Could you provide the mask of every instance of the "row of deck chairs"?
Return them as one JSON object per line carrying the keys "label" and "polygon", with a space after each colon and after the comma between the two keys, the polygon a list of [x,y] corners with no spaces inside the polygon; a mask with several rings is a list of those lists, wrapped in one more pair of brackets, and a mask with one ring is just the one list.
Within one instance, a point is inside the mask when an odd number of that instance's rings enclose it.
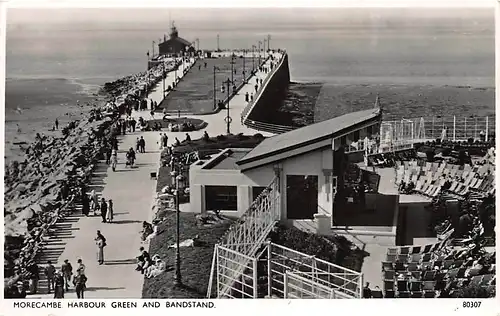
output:
{"label": "row of deck chairs", "polygon": [[[495,274],[486,274],[480,275],[480,269],[470,269],[466,276],[467,267],[463,267],[465,260],[459,260],[449,259],[449,257],[443,250],[449,243],[445,240],[440,242],[423,246],[398,247],[388,248],[387,253],[386,261],[382,263],[382,270],[383,288],[386,298],[435,298],[437,294],[448,286],[452,288],[469,285],[476,285],[484,287],[489,291],[494,287],[495,279]],[[439,270],[435,269],[439,266]]]}
{"label": "row of deck chairs", "polygon": [[463,197],[470,192],[482,194],[491,194],[495,193],[494,178],[490,165],[474,166],[466,165],[462,167],[458,165],[448,164],[446,162],[438,163],[430,163],[420,164],[416,161],[397,163],[396,172],[396,184],[403,183],[407,184],[413,182],[415,185],[414,191],[429,197],[436,197],[441,191],[442,187],[447,181],[451,181],[451,186],[447,191],[459,197]]}
{"label": "row of deck chairs", "polygon": [[370,155],[367,158],[368,162],[368,166],[383,167],[393,167],[397,163],[403,161],[409,162],[408,161],[417,157],[415,149],[410,149],[412,150],[407,150],[395,152]]}

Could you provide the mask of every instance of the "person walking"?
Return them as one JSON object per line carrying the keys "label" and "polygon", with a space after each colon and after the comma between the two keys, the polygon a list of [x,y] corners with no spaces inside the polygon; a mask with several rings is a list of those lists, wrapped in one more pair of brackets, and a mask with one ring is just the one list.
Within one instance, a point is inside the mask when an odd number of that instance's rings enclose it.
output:
{"label": "person walking", "polygon": [[166,133],[165,132],[163,139],[163,146],[164,148],[168,147],[168,137]]}
{"label": "person walking", "polygon": [[79,275],[85,275],[85,265],[83,263],[82,259],[78,259],[77,262],[78,265],[76,270],[76,274]]}
{"label": "person walking", "polygon": [[111,163],[113,173],[115,170],[116,172],[117,160],[117,151],[113,149],[111,156]]}
{"label": "person walking", "polygon": [[139,137],[137,137],[136,142],[136,152],[138,152],[139,154],[140,150],[140,141]]}
{"label": "person walking", "polygon": [[59,123],[59,122],[57,118],[56,118],[55,123],[55,127],[58,131]]}
{"label": "person walking", "polygon": [[51,260],[47,261],[47,265],[44,270],[44,273],[47,279],[48,283],[48,292],[50,295],[51,289],[55,288],[54,287],[54,284],[55,268],[52,264]]}
{"label": "person walking", "polygon": [[108,201],[108,206],[106,218],[107,222],[110,223],[113,221],[113,202],[110,198]]}
{"label": "person walking", "polygon": [[111,165],[113,173],[115,170],[116,172],[117,160],[117,151],[113,149],[111,156]]}
{"label": "person walking", "polygon": [[97,230],[97,237],[94,239],[96,243],[98,249],[97,256],[97,260],[100,266],[101,265],[104,263],[104,248],[106,245],[106,238],[101,234],[100,230]]}
{"label": "person walking", "polygon": [[106,223],[107,209],[107,204],[104,197],[103,199],[102,197],[100,205],[100,211],[102,219],[102,223]]}
{"label": "person walking", "polygon": [[64,285],[65,281],[64,279],[63,272],[58,270],[54,277],[54,299],[60,299],[64,298]]}
{"label": "person walking", "polygon": [[78,300],[79,299],[84,299],[84,292],[86,288],[86,284],[87,278],[84,274],[78,274],[80,275],[76,275],[74,280],[75,288]]}
{"label": "person walking", "polygon": [[63,274],[65,283],[65,290],[68,291],[70,282],[71,282],[71,277],[73,273],[72,271],[73,269],[68,259],[65,259],[63,265],[61,266],[61,270]]}
{"label": "person walking", "polygon": [[112,148],[110,147],[108,148],[106,148],[106,164],[109,165],[110,163],[112,151]]}
{"label": "person walking", "polygon": [[82,215],[87,217],[88,216],[89,216],[90,207],[90,203],[88,197],[85,195],[82,199]]}
{"label": "person walking", "polygon": [[30,275],[29,280],[29,286],[30,294],[37,294],[39,277],[39,268],[37,264],[33,261],[32,260],[28,262],[27,269]]}
{"label": "person walking", "polygon": [[161,151],[163,148],[163,133],[160,133],[159,148]]}
{"label": "person walking", "polygon": [[141,153],[145,153],[145,141],[143,137],[144,136],[141,136],[139,141],[140,143],[140,147]]}
{"label": "person walking", "polygon": [[131,122],[132,132],[135,132],[136,124],[137,123],[135,119],[133,118],[131,118]]}

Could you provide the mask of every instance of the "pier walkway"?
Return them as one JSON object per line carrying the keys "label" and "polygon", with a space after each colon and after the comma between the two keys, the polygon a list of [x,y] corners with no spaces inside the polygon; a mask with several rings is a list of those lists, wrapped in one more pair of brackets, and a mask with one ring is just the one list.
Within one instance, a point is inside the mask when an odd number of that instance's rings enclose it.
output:
{"label": "pier walkway", "polygon": [[[56,224],[61,230],[55,231],[55,236],[49,239],[38,263],[42,271],[46,260],[51,260],[58,269],[65,259],[69,259],[75,271],[77,265],[76,260],[81,258],[86,267],[86,274],[88,278],[85,298],[142,298],[143,275],[135,271],[136,261],[141,245],[139,232],[142,228],[142,221],[151,221],[153,197],[156,193],[156,180],[150,178],[150,173],[158,170],[160,161],[159,134],[164,132],[141,132],[137,131],[119,137],[118,167],[115,173],[102,160],[98,165],[92,178],[90,190],[95,190],[100,197],[113,200],[115,217],[113,223],[101,223],[101,216],[83,217],[80,211]],[[237,133],[254,134],[258,132],[241,124],[240,115],[247,104],[244,93],[253,91],[256,79],[251,78],[230,101],[230,112],[233,119],[231,126],[231,133]],[[197,116],[209,123],[204,130],[189,132],[193,139],[201,137],[204,131],[213,136],[226,133],[226,125],[224,121],[227,112],[223,110],[216,114]],[[135,147],[136,137],[144,137],[146,144],[146,154],[137,154],[136,168],[125,168],[125,153],[128,148]],[[104,254],[105,264],[100,266],[97,262],[97,248],[94,241],[98,229],[108,239]],[[161,81],[148,97],[159,103],[162,99],[163,83]],[[40,294],[27,296],[31,298],[52,298],[54,294],[46,294],[46,280],[41,279]],[[185,132],[166,132],[170,141],[177,137],[182,141],[185,137]],[[165,86],[171,85],[176,76],[171,71],[165,79]],[[133,117],[143,116],[147,119],[151,116],[146,111],[134,112]],[[65,294],[65,298],[77,298],[73,287]],[[263,80],[268,74],[257,72],[256,77]]]}
{"label": "pier walkway", "polygon": [[[181,113],[202,114],[208,114],[214,112],[216,108],[217,101],[213,100],[225,100],[227,97],[227,91],[222,94],[221,89],[223,82],[229,78],[234,80],[236,86],[243,82],[243,66],[245,66],[245,70],[246,76],[250,75],[252,64],[250,59],[250,68],[247,62],[243,64],[243,58],[234,58],[233,65],[233,74],[231,74],[231,57],[222,57],[220,58],[215,58],[197,59],[194,65],[191,67],[183,80],[179,82],[175,89],[165,97],[159,105],[157,112],[161,112],[165,109],[170,113],[177,113],[179,110]],[[228,88],[224,83],[225,89]],[[215,81],[215,90],[214,87],[214,79]]]}

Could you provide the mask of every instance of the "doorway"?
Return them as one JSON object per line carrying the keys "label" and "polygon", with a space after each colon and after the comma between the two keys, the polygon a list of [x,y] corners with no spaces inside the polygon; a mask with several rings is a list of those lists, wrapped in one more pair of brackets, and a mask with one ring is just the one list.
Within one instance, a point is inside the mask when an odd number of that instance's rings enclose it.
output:
{"label": "doorway", "polygon": [[291,175],[287,175],[286,179],[287,189],[287,219],[313,219],[315,214],[317,213],[318,203],[318,176]]}

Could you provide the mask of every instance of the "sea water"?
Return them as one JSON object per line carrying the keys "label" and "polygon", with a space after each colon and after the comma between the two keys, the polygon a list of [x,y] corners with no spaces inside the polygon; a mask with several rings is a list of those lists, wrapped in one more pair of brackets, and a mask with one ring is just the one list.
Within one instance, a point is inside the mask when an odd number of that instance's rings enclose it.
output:
{"label": "sea water", "polygon": [[[9,9],[7,30],[6,141],[7,145],[17,139],[32,137],[37,129],[50,129],[56,117],[63,121],[79,115],[83,109],[81,105],[93,100],[100,85],[120,77],[145,70],[147,63],[146,51],[152,51],[152,40],[157,41],[169,32],[170,23],[173,19],[181,37],[194,41],[199,38],[199,48],[216,49],[218,34],[220,49],[249,48],[271,35],[271,48],[286,48],[289,55],[291,80],[297,82],[323,82],[338,89],[338,85],[361,86],[374,86],[374,90],[390,89],[391,85],[440,87],[447,86],[461,86],[492,89],[494,85],[494,9],[441,10],[433,9],[213,9],[171,9],[57,9],[57,14],[46,9]],[[474,101],[494,111],[494,102],[491,95]],[[433,107],[422,104],[422,111],[432,111]],[[474,114],[474,103],[469,111]],[[18,134],[18,124],[23,132]]]}

